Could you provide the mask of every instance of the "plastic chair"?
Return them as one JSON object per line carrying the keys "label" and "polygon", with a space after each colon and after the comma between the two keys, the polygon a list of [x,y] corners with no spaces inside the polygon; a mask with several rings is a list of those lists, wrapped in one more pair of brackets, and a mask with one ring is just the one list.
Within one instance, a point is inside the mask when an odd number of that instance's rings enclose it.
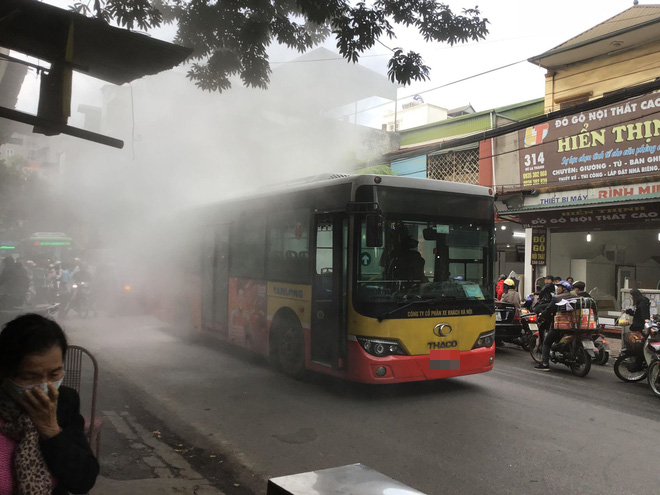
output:
{"label": "plastic chair", "polygon": [[81,386],[85,356],[89,359],[93,369],[93,377],[90,410],[90,417],[85,419],[85,427],[86,435],[90,444],[95,451],[96,458],[100,460],[100,449],[101,431],[103,424],[103,417],[96,417],[96,407],[98,380],[98,364],[95,358],[89,351],[82,347],[74,345],[69,345],[67,350],[65,362],[65,373],[62,385],[72,388],[81,394]]}

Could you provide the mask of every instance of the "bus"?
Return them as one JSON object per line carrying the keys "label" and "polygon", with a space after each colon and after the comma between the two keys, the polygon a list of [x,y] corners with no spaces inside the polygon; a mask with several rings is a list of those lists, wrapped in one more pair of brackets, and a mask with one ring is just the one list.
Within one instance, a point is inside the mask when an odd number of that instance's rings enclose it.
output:
{"label": "bus", "polygon": [[46,262],[54,263],[57,261],[66,262],[70,262],[74,260],[74,242],[72,238],[61,232],[35,232],[27,238],[22,240],[20,244],[20,255],[25,260],[32,260],[40,266],[45,266]]}
{"label": "bus", "polygon": [[199,302],[192,317],[198,322],[199,331],[272,358],[288,375],[299,376],[308,370],[362,383],[394,383],[445,378],[487,372],[493,368],[495,316],[493,288],[494,248],[493,190],[479,186],[434,180],[388,176],[334,174],[318,176],[260,194],[196,208],[189,219],[196,224],[200,262],[197,269]]}

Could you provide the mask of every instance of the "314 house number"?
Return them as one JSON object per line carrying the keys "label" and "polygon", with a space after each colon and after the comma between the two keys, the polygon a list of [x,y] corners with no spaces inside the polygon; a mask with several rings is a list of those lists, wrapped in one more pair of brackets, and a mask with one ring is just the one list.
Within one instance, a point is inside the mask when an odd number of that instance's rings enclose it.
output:
{"label": "314 house number", "polygon": [[524,164],[526,167],[533,166],[539,164],[544,164],[545,161],[544,156],[544,152],[541,152],[537,154],[536,153],[528,154],[524,155]]}

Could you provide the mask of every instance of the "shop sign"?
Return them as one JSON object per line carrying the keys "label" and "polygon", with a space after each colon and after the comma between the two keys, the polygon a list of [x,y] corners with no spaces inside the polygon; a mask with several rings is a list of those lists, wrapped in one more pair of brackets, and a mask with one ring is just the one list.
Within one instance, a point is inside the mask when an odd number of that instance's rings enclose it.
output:
{"label": "shop sign", "polygon": [[577,228],[591,226],[608,226],[612,227],[622,224],[628,225],[633,224],[646,224],[655,228],[660,224],[660,202],[630,205],[587,206],[566,210],[560,210],[548,208],[547,211],[521,212],[518,216],[523,227],[528,228],[540,227],[547,228]]}
{"label": "shop sign", "polygon": [[567,203],[576,203],[590,201],[597,199],[617,198],[636,199],[644,199],[650,195],[655,195],[660,194],[660,182],[653,182],[637,184],[574,190],[554,193],[543,193],[536,196],[529,196],[525,198],[525,206],[538,205],[555,205],[560,206]]}
{"label": "shop sign", "polygon": [[532,231],[531,258],[531,265],[546,265],[547,240],[547,229],[543,228],[533,228]]}
{"label": "shop sign", "polygon": [[660,172],[660,94],[654,93],[610,105],[560,118],[519,131],[520,148],[519,153],[520,184],[525,187],[536,186],[555,186],[563,184],[587,183],[599,180],[648,176]]}

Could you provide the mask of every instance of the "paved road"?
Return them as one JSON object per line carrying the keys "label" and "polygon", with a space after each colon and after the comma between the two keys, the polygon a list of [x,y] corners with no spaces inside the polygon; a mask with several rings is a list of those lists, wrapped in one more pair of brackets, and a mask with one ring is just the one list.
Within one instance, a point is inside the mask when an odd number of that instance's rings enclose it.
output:
{"label": "paved road", "polygon": [[99,357],[106,381],[127,382],[143,407],[188,445],[224,454],[250,469],[255,476],[246,481],[248,471],[239,476],[258,493],[265,493],[266,478],[360,462],[428,494],[544,494],[550,491],[565,494],[627,494],[654,493],[660,481],[659,471],[652,467],[658,455],[655,434],[660,403],[645,383],[625,384],[615,377],[611,366],[594,366],[586,379],[575,378],[566,367],[554,367],[550,374],[533,371],[530,356],[512,346],[498,349],[495,369],[489,374],[436,382],[374,387],[346,383],[316,375],[304,381],[292,380],[272,370],[265,362],[227,347],[185,342],[150,316],[117,320],[101,319],[67,321],[67,330],[73,342],[89,347]]}

